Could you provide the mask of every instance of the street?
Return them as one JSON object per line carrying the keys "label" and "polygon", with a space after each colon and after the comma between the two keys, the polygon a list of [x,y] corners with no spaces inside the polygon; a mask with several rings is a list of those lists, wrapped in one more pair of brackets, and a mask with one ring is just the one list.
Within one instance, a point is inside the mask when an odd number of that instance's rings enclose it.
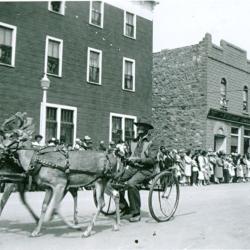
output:
{"label": "street", "polygon": [[[48,249],[46,250],[67,249],[73,250],[78,249],[132,249],[249,249],[250,239],[249,229],[250,225],[249,215],[250,207],[250,183],[236,183],[230,184],[213,185],[200,187],[181,187],[180,203],[174,218],[171,221],[163,223],[156,223],[150,216],[147,203],[148,191],[141,192],[142,200],[142,220],[138,223],[131,223],[123,219],[120,231],[116,232],[112,231],[112,226],[113,220],[101,215],[97,221],[93,234],[88,238],[81,238],[82,232],[68,228],[57,218],[53,221],[45,224],[42,230],[42,236],[35,238],[28,237],[36,225],[20,201],[17,193],[12,195],[0,219],[0,249],[3,250],[33,250]],[[87,225],[94,212],[94,204],[91,191],[79,191],[79,219],[81,224]],[[27,198],[37,214],[39,214],[44,194],[37,191],[37,193],[27,193]],[[73,198],[68,194],[63,201],[61,208],[62,213],[68,218],[72,220],[73,210]]]}

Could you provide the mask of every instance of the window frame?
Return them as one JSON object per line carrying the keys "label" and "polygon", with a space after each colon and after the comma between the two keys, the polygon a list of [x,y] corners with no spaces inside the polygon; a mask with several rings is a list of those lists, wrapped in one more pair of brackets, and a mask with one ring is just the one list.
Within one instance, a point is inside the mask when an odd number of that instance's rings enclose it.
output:
{"label": "window frame", "polygon": [[49,1],[48,4],[48,10],[52,12],[53,13],[60,15],[63,15],[64,17],[65,13],[65,8],[66,4],[65,6],[65,1],[58,1],[62,3],[61,8],[62,10],[59,12],[54,11],[51,7],[51,2],[55,2],[53,1]]}
{"label": "window frame", "polygon": [[[125,138],[125,121],[126,117],[128,119],[133,119],[136,124],[137,120],[137,117],[135,116],[123,114],[110,112],[112,113],[110,113],[109,126],[109,141],[112,141],[112,117],[118,117],[122,119],[122,139],[124,142]],[[135,139],[137,136],[137,128],[135,124],[134,123]]]}
{"label": "window frame", "polygon": [[[249,112],[248,105],[248,97],[249,99],[248,91],[248,87],[246,85],[243,87],[243,91],[242,106],[242,112],[247,114]],[[246,109],[244,111],[244,104],[247,104],[245,105]],[[244,100],[245,99],[247,100]]]}
{"label": "window frame", "polygon": [[[123,57],[123,62],[122,77],[122,89],[126,91],[133,92],[135,92],[135,80],[136,64],[136,60],[131,58]],[[133,64],[133,69],[132,67],[133,73],[133,86],[132,90],[128,89],[125,88],[125,69],[126,61],[132,62]]]}
{"label": "window frame", "polygon": [[229,110],[228,109],[228,102],[229,100],[227,98],[227,87],[228,89],[227,81],[225,77],[223,77],[222,79],[221,77],[220,88],[220,100],[219,98],[220,105],[220,109],[224,110],[225,111]]}
{"label": "window frame", "polygon": [[[87,79],[86,79],[88,83],[94,84],[97,85],[102,85],[102,51],[94,48],[88,47],[87,58],[87,73],[86,75]],[[99,80],[98,84],[97,82],[90,81],[89,79],[90,73],[89,75],[90,59],[90,53],[93,52],[99,53]]]}
{"label": "window frame", "polygon": [[[89,4],[90,2],[89,7],[89,24],[103,29],[104,25],[104,2],[102,1],[90,1]],[[92,10],[93,2],[101,2],[101,23],[102,24],[98,25],[94,23],[92,23]]]}
{"label": "window frame", "polygon": [[[57,38],[47,35],[46,38],[45,54],[44,71],[45,74],[57,77],[62,77],[62,70],[63,54],[63,40],[58,38]],[[59,71],[58,75],[52,73],[48,73],[47,71],[48,57],[48,50],[49,40],[50,40],[61,43],[59,45]]]}
{"label": "window frame", "polygon": [[[46,103],[44,108],[44,103],[41,103],[41,111],[44,110],[45,112],[44,116],[42,115],[40,115],[40,134],[42,135],[44,140],[46,139],[46,133],[47,111],[47,107],[52,108],[56,108],[57,110],[56,120],[57,126],[57,133],[56,138],[59,139],[60,139],[61,133],[61,113],[62,109],[73,111],[73,145],[74,147],[75,143],[77,128],[77,107],[70,106],[66,105],[55,104],[51,103]],[[42,117],[45,117],[44,121],[43,119],[42,121]],[[43,132],[42,129],[42,128],[44,128]]]}
{"label": "window frame", "polygon": [[[137,26],[136,28],[137,24],[136,26],[137,21],[137,17],[136,14],[133,13],[129,11],[124,10],[124,20],[123,31],[123,35],[126,37],[136,40]],[[134,31],[134,35],[133,37],[131,36],[126,35],[126,19],[127,15],[126,14],[128,13],[133,15],[133,21]]]}
{"label": "window frame", "polygon": [[[241,148],[241,137],[240,139],[241,128],[236,126],[231,126],[230,133],[230,153],[231,151],[231,146],[232,148],[231,139],[233,137],[237,137],[237,153],[239,153]],[[237,135],[236,133],[232,133],[232,128],[234,128],[238,130],[238,131]]]}
{"label": "window frame", "polygon": [[246,154],[248,152],[245,152],[245,139],[246,139],[250,140],[250,135],[245,135],[245,130],[250,130],[249,128],[244,127],[243,132],[243,154]]}
{"label": "window frame", "polygon": [[12,30],[12,37],[11,46],[12,50],[11,59],[11,64],[1,63],[0,64],[1,65],[12,67],[15,67],[16,50],[16,40],[17,26],[11,25],[6,23],[0,22],[0,26],[5,27]]}

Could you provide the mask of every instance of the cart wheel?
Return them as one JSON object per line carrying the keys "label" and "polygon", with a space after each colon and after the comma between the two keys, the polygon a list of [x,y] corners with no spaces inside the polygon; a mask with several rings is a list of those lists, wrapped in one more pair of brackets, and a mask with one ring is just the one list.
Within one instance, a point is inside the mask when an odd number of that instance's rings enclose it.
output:
{"label": "cart wheel", "polygon": [[[105,215],[105,216],[114,215],[116,212],[115,204],[113,199],[108,195],[104,193],[104,196],[105,206],[102,208],[101,213]],[[93,191],[93,195],[95,206],[97,207],[96,190],[94,187]]]}
{"label": "cart wheel", "polygon": [[149,208],[151,216],[158,222],[162,222],[170,220],[170,219],[174,214],[178,206],[179,198],[179,186],[178,182],[176,178],[172,173],[168,171],[164,171],[157,175],[153,181],[149,194],[148,201]]}

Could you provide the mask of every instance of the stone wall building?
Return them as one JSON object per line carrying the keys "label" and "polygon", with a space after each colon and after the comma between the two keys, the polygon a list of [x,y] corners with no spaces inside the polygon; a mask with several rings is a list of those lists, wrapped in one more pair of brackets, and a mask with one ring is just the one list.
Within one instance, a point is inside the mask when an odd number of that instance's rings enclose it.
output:
{"label": "stone wall building", "polygon": [[247,60],[247,53],[242,49],[228,42],[222,40],[219,47],[212,43],[212,39],[210,34],[206,34],[203,40],[197,44],[190,46],[168,50],[163,50],[153,55],[153,118],[156,129],[155,136],[164,142],[169,148],[191,148],[195,149],[202,148],[206,149],[223,150],[228,153],[232,152],[247,153],[250,143],[250,118],[249,113],[250,109],[248,95],[250,84],[250,61]]}
{"label": "stone wall building", "polygon": [[[52,137],[60,138],[64,137],[69,145],[74,143],[76,137],[81,138],[88,134],[96,143],[100,140],[126,140],[136,135],[136,128],[133,123],[141,116],[151,116],[152,84],[152,34],[154,1],[85,1],[14,2],[0,2],[0,122],[18,111],[26,111],[29,116],[33,117],[36,124],[36,133],[42,134],[46,141]],[[43,93],[39,83],[45,74],[51,82],[47,94],[47,101],[43,101]]]}

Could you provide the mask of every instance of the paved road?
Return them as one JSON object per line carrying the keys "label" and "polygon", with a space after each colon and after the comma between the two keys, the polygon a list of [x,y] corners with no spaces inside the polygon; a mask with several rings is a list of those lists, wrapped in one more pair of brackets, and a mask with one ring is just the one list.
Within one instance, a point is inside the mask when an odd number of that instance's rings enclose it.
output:
{"label": "paved road", "polygon": [[[34,227],[34,223],[25,209],[21,204],[16,193],[11,198],[7,206],[0,219],[0,250],[15,250],[19,249],[32,250],[46,250],[105,249],[219,249],[250,249],[250,183],[239,183],[237,184],[228,184],[214,185],[196,188],[194,187],[185,187],[181,188],[181,194],[180,203],[174,219],[165,223],[157,223],[149,216],[147,205],[147,200],[148,192],[142,192],[143,218],[141,222],[132,224],[126,220],[122,220],[122,226],[119,232],[112,232],[112,221],[106,217],[102,216],[98,219],[94,234],[88,238],[81,238],[81,232],[70,229],[58,220],[45,224],[41,236],[37,238],[30,238],[29,235]],[[79,206],[80,222],[86,225],[94,211],[94,207],[92,199],[92,193],[89,191],[79,193]],[[28,193],[28,199],[37,213],[39,213],[44,193]],[[73,205],[72,198],[67,195],[62,205],[62,211],[70,220],[72,213]]]}

